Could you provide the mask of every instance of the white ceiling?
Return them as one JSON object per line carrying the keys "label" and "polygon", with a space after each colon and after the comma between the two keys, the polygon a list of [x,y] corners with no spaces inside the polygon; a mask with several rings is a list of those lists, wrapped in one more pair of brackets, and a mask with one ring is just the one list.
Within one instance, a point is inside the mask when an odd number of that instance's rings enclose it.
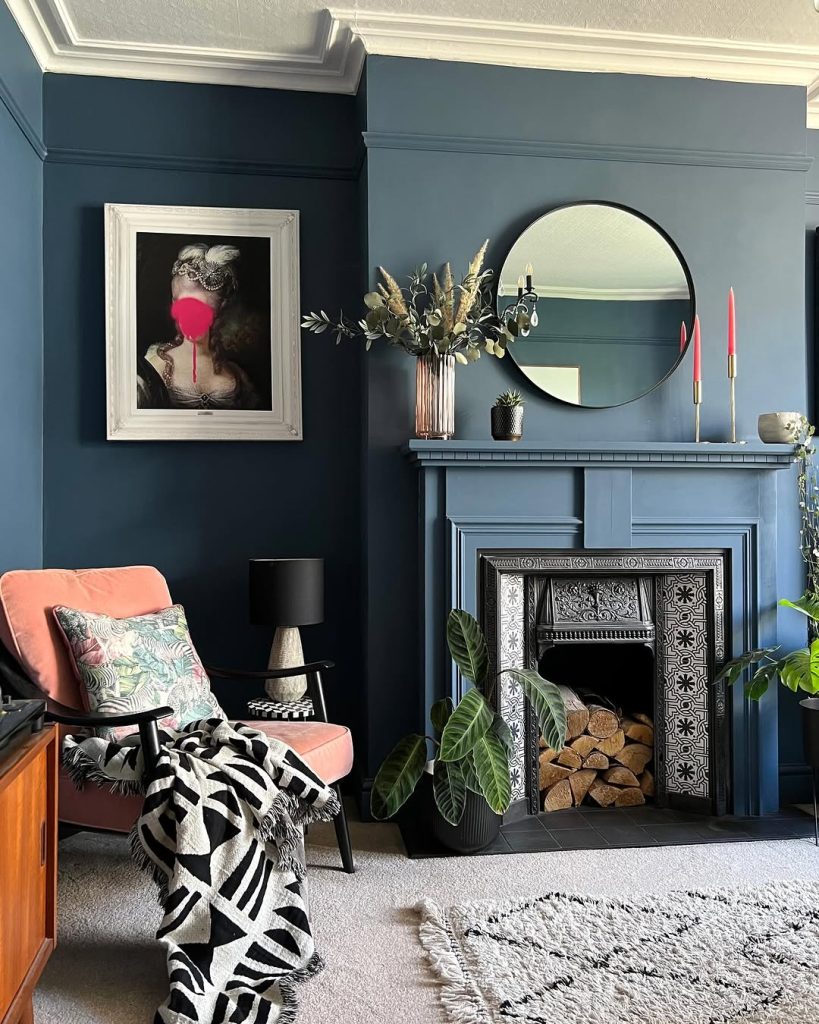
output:
{"label": "white ceiling", "polygon": [[812,0],[533,0],[450,0],[442,16],[440,0],[354,0],[355,7],[326,10],[319,0],[5,0],[44,70],[335,92],[355,92],[364,52],[500,64],[591,71],[613,71],[803,85],[809,88],[809,120],[819,126],[819,15]]}
{"label": "white ceiling", "polygon": [[501,295],[516,295],[518,278],[528,264],[532,264],[534,290],[540,297],[553,297],[623,301],[656,299],[687,299],[689,295],[687,280],[676,254],[665,238],[643,219],[618,208],[594,204],[585,204],[552,211],[535,221],[515,242],[501,270],[499,286]]}

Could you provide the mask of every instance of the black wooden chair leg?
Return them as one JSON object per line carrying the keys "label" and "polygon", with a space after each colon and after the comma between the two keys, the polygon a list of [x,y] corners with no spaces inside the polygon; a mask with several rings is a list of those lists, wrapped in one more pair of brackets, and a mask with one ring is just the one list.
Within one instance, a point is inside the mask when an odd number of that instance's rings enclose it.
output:
{"label": "black wooden chair leg", "polygon": [[348,873],[355,873],[355,867],[348,826],[340,785],[335,783],[334,788],[340,803],[340,810],[333,820],[338,844],[344,869]]}

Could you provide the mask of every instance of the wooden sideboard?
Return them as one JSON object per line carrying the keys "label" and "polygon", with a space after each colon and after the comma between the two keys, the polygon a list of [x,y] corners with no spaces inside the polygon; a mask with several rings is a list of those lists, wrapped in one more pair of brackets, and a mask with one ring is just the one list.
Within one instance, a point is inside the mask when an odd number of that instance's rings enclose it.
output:
{"label": "wooden sideboard", "polygon": [[0,1024],[33,1024],[32,993],[56,942],[57,790],[58,747],[56,729],[46,727],[9,751],[0,752]]}

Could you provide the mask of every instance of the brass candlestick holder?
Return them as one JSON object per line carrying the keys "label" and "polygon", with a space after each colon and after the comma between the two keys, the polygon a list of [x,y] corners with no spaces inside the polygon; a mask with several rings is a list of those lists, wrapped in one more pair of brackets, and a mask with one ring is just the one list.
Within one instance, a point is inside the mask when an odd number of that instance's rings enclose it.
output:
{"label": "brass candlestick holder", "polygon": [[737,440],[736,431],[736,392],[735,383],[737,374],[736,359],[736,355],[732,354],[728,356],[729,395],[730,409],[731,441],[735,444]]}
{"label": "brass candlestick holder", "polygon": [[695,442],[700,442],[700,413],[702,401],[702,388],[701,381],[693,381],[693,399],[695,411]]}

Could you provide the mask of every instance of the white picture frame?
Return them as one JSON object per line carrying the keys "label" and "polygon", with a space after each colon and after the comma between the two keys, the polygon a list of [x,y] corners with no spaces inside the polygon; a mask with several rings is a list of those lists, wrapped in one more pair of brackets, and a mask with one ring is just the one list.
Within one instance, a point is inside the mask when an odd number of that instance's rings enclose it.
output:
{"label": "white picture frame", "polygon": [[[107,439],[117,441],[236,440],[297,441],[303,439],[302,415],[299,262],[299,213],[295,210],[274,210],[105,204],[107,391]],[[270,375],[259,375],[265,380],[252,408],[145,407],[141,373],[147,341],[162,342],[163,337],[139,338],[138,321],[145,303],[139,307],[137,273],[144,273],[146,247],[151,244],[163,249],[162,278],[156,289],[156,303],[171,302],[168,248],[178,241],[157,237],[171,235],[195,242],[200,239],[231,239],[241,252],[242,238],[253,239],[254,252],[265,253],[264,239],[269,243],[269,323],[263,310],[254,321],[263,324],[265,340],[269,335]],[[254,349],[257,361],[266,366],[267,343]],[[267,278],[265,257],[256,266],[256,278]],[[240,263],[237,291],[242,287]]]}

